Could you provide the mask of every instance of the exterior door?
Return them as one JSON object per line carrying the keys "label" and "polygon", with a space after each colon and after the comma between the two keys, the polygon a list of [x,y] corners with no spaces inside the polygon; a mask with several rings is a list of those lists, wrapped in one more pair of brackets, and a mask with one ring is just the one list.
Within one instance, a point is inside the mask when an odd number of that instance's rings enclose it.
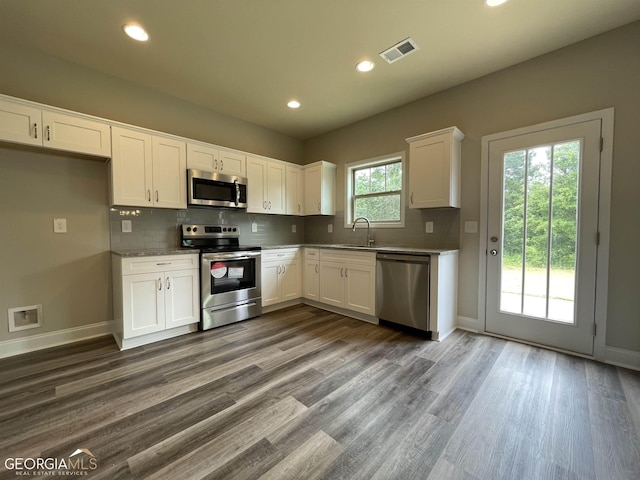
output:
{"label": "exterior door", "polygon": [[601,120],[592,120],[489,141],[489,173],[487,227],[486,331],[510,337],[589,355],[593,353],[594,332]]}

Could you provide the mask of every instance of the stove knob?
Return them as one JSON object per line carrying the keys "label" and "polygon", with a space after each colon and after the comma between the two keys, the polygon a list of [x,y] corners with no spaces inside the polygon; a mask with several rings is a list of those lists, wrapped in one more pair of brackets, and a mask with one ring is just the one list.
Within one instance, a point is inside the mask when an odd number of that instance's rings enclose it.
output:
{"label": "stove knob", "polygon": [[222,229],[224,233],[225,232],[227,231],[227,230],[226,226],[225,228]]}
{"label": "stove knob", "polygon": [[187,232],[191,232],[191,227],[187,227],[186,230]]}
{"label": "stove knob", "polygon": [[233,230],[233,232],[236,232],[237,230],[238,229],[234,227]]}
{"label": "stove knob", "polygon": [[195,233],[195,231],[196,233],[198,229],[196,228],[198,227],[193,227],[192,231]]}

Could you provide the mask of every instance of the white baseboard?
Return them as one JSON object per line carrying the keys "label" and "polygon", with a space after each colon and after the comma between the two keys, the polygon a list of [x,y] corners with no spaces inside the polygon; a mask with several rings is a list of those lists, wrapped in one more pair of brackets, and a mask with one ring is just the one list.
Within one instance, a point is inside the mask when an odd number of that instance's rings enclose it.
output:
{"label": "white baseboard", "polygon": [[640,371],[640,352],[632,351],[613,347],[605,346],[604,358],[601,360],[606,363],[622,367]]}
{"label": "white baseboard", "polygon": [[122,339],[120,334],[114,334],[113,336],[120,349],[121,350],[125,350],[176,337],[198,331],[198,324],[196,323],[170,329],[141,336],[128,339]]}
{"label": "white baseboard", "polygon": [[478,319],[470,318],[471,317],[457,316],[457,328],[470,331],[477,333],[478,331]]}
{"label": "white baseboard", "polygon": [[290,300],[283,302],[267,306],[262,306],[262,314],[268,313],[279,310],[285,308],[303,303],[303,298],[298,298],[296,299]]}
{"label": "white baseboard", "polygon": [[3,358],[44,349],[107,335],[111,335],[113,327],[113,321],[106,321],[89,325],[77,327],[10,340],[0,342],[0,358]]}

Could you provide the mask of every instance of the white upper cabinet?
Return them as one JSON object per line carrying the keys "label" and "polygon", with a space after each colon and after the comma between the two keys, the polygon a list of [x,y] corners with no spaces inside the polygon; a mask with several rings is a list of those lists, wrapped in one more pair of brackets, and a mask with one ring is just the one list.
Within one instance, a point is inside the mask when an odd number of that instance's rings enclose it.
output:
{"label": "white upper cabinet", "polygon": [[187,142],[187,168],[238,176],[246,177],[246,157],[244,153],[236,151],[219,148],[213,145],[191,142]]}
{"label": "white upper cabinet", "polygon": [[335,179],[337,166],[328,162],[321,161],[304,166],[304,209],[305,215],[335,215]]}
{"label": "white upper cabinet", "polygon": [[78,153],[107,157],[111,157],[110,126],[106,123],[97,121],[90,117],[84,117],[79,114],[70,114],[45,109],[4,98],[0,98],[0,140],[24,144],[41,146]]}
{"label": "white upper cabinet", "polygon": [[461,155],[461,143],[464,135],[456,126],[445,129],[412,137],[405,140],[410,144],[409,167],[409,202],[410,208],[423,208],[460,207]]}
{"label": "white upper cabinet", "polygon": [[286,215],[304,215],[304,171],[302,167],[291,164],[286,164]]}
{"label": "white upper cabinet", "polygon": [[256,213],[285,214],[285,209],[286,194],[285,185],[285,166],[284,162],[259,157],[247,156],[247,177],[248,181],[247,194],[247,213]]}
{"label": "white upper cabinet", "polygon": [[182,209],[186,208],[186,147],[183,141],[148,134],[137,130],[113,127],[112,131],[111,200],[112,205],[167,208]]}

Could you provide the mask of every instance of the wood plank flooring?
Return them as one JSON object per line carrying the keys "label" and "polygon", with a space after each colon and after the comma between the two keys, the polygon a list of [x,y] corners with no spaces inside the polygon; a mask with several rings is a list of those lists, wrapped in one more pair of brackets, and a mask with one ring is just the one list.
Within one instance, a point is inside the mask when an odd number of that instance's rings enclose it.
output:
{"label": "wood plank flooring", "polygon": [[244,322],[119,353],[112,338],[104,338],[0,360],[0,479],[16,478],[16,472],[5,467],[5,458],[67,458],[79,447],[93,452],[99,465],[87,475],[96,479],[361,479],[386,480],[465,479],[640,479],[640,373],[499,339],[458,331],[439,344],[394,329],[376,326],[306,306],[297,306]]}

